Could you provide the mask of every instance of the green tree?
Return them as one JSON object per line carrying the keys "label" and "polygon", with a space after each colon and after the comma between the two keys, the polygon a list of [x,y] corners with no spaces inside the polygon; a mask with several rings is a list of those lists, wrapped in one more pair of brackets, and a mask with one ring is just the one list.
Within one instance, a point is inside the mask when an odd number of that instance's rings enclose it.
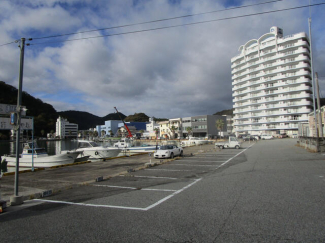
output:
{"label": "green tree", "polygon": [[188,138],[192,133],[192,127],[186,127],[186,130],[188,134]]}
{"label": "green tree", "polygon": [[170,129],[172,134],[172,138],[175,138],[175,133],[177,129],[175,126],[171,126]]}
{"label": "green tree", "polygon": [[216,122],[215,127],[216,125],[216,127],[219,131],[219,133],[222,129],[223,131],[224,125],[224,120],[220,119],[216,120]]}
{"label": "green tree", "polygon": [[98,132],[96,131],[94,131],[93,134],[94,137],[98,137]]}
{"label": "green tree", "polygon": [[106,133],[105,130],[102,130],[101,132],[101,136],[104,137]]}
{"label": "green tree", "polygon": [[155,129],[154,127],[155,135],[156,133],[156,138],[157,138],[160,131],[160,129],[156,127]]}
{"label": "green tree", "polygon": [[111,137],[114,135],[112,130],[109,130],[109,133]]}

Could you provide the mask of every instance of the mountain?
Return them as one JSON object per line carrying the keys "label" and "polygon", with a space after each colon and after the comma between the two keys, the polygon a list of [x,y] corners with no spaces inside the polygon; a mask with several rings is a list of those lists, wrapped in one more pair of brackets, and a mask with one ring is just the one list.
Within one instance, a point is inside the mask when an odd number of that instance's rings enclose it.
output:
{"label": "mountain", "polygon": [[130,121],[137,122],[149,122],[149,118],[146,114],[142,113],[135,113],[134,115],[130,115],[127,117],[125,119],[126,122],[132,122]]}
{"label": "mountain", "polygon": [[[44,130],[44,134],[48,133],[55,130],[55,126],[57,117],[57,113],[53,106],[35,98],[26,92],[22,92],[22,106],[26,106],[27,110],[26,115],[34,117],[34,131],[36,136],[40,136]],[[14,86],[9,85],[2,81],[0,81],[0,103],[4,104],[17,105],[17,99],[18,91]],[[10,131],[2,130],[1,133],[1,139],[9,139]]]}
{"label": "mountain", "polygon": [[223,110],[215,113],[214,115],[233,115],[233,113],[234,109],[232,108],[233,109]]}
{"label": "mountain", "polygon": [[[79,130],[86,130],[90,128],[93,128],[97,125],[103,125],[106,120],[120,120],[120,119],[117,113],[109,114],[103,117],[99,117],[94,115],[87,112],[75,111],[68,111],[58,112],[54,109],[52,105],[45,103],[41,100],[32,96],[26,92],[22,91],[22,106],[26,106],[27,110],[26,115],[34,117],[34,136],[43,136],[51,132],[55,132],[56,126],[56,121],[59,116],[61,116],[68,119],[69,122],[78,124]],[[18,89],[0,80],[0,103],[3,104],[17,105],[17,97],[18,93]],[[9,139],[10,135],[10,131],[4,130],[0,130],[0,139]],[[125,114],[119,113],[123,120],[127,116],[123,115]]]}
{"label": "mountain", "polygon": [[90,128],[95,128],[97,124],[98,125],[104,125],[105,121],[110,120],[120,120],[120,115],[123,120],[126,116],[120,112],[119,111],[119,115],[117,113],[112,113],[107,115],[103,117],[99,117],[95,115],[88,113],[89,112],[75,111],[70,110],[68,111],[57,112],[58,116],[60,116],[67,119],[70,123],[74,123],[78,124],[78,129],[81,130],[87,130]]}

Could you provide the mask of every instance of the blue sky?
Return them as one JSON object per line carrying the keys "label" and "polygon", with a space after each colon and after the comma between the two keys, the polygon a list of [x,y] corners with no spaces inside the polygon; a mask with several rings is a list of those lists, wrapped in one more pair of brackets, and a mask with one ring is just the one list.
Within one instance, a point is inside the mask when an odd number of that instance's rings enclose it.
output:
{"label": "blue sky", "polygon": [[[1,0],[0,5],[0,45],[11,42],[22,37],[35,38],[25,50],[25,58],[23,90],[38,98],[53,105],[57,111],[73,110],[86,111],[99,116],[114,112],[114,105],[126,116],[141,111],[150,116],[171,118],[210,114],[225,109],[232,108],[231,76],[230,59],[238,54],[239,46],[268,32],[273,25],[283,28],[285,35],[308,31],[309,8],[307,8],[202,24],[129,34],[62,42],[58,41],[137,31],[236,16],[305,5],[309,5],[309,0],[285,0],[228,11],[197,15],[190,17],[113,29],[67,35],[57,38],[36,39],[42,37],[72,33],[138,23],[199,13],[204,13],[236,6],[240,6],[266,2],[271,0],[256,1],[224,0],[118,0],[72,0],[66,1],[46,0]],[[321,90],[325,90],[325,38],[324,15],[325,5],[311,8],[314,58],[314,70],[319,73]],[[19,49],[16,44],[0,46],[0,80],[18,87]],[[325,2],[325,0],[310,0],[311,4]]]}

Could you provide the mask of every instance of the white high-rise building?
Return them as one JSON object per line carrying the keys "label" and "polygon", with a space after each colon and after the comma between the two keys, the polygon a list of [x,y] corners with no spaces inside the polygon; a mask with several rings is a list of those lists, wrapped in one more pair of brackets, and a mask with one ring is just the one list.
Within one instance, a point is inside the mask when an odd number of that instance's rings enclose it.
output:
{"label": "white high-rise building", "polygon": [[286,133],[292,136],[297,135],[298,131],[298,122],[308,122],[308,115],[312,110],[312,88],[311,81],[310,48],[309,39],[306,33],[299,33],[283,37],[283,29],[276,27],[272,27],[269,33],[263,35],[258,39],[252,39],[245,44],[239,47],[240,54],[231,59],[232,66],[232,85],[234,108],[234,127],[237,135],[242,133],[259,134],[269,134],[274,135],[280,133]]}

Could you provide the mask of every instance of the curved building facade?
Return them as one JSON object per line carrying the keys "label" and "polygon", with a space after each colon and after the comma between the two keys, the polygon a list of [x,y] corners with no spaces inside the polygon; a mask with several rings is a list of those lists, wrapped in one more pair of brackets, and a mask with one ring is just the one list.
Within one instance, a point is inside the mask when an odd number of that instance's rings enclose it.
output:
{"label": "curved building facade", "polygon": [[298,132],[298,122],[308,122],[308,115],[312,110],[312,88],[311,81],[310,48],[309,39],[306,33],[299,33],[289,36],[283,37],[283,29],[276,27],[272,27],[269,33],[265,34],[258,39],[249,40],[245,45],[240,46],[239,50],[240,54],[231,59],[232,66],[232,85],[234,108],[234,128],[237,135],[243,133],[258,134],[269,134],[274,135],[280,133],[286,133],[294,137]]}

